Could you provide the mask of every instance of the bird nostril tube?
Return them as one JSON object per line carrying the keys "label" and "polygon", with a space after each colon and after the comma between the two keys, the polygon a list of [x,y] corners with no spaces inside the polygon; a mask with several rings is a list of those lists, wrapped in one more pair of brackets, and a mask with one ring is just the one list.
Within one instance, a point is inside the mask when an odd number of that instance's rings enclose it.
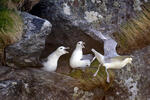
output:
{"label": "bird nostril tube", "polygon": [[70,49],[70,47],[66,47],[65,49]]}

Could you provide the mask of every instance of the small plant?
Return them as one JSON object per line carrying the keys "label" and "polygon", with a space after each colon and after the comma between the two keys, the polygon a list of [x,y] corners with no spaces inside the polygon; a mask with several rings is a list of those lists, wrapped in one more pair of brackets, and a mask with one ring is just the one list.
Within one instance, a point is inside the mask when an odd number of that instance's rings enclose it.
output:
{"label": "small plant", "polygon": [[13,20],[11,16],[10,17],[10,13],[12,13],[12,12],[4,8],[0,9],[0,30],[1,34],[3,34],[8,31],[9,31],[9,29],[13,28]]}

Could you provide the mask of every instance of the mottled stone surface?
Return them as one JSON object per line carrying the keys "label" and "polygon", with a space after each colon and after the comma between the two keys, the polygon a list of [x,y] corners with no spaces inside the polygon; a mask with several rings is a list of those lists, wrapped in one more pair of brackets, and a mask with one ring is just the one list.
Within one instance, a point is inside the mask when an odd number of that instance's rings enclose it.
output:
{"label": "mottled stone surface", "polygon": [[1,70],[0,71],[0,100],[99,100],[103,98],[104,96],[104,92],[100,89],[98,88],[91,91],[85,91],[79,88],[80,86],[79,81],[76,80],[68,76],[63,75],[58,73],[53,73],[47,72],[37,69],[30,69],[32,68],[24,69],[13,69],[9,67],[0,66]]}
{"label": "mottled stone surface", "polygon": [[45,40],[48,35],[51,31],[51,28],[52,26],[50,22],[46,20],[23,12],[21,15],[23,19],[24,23],[24,32],[21,40],[18,42],[6,48],[6,61],[7,65],[12,66],[17,66],[24,67],[31,66],[35,66],[39,65],[39,56],[40,56],[42,51],[45,47]]}
{"label": "mottled stone surface", "polygon": [[[55,73],[50,73],[38,70],[39,69],[13,69],[5,67],[1,67],[0,76],[0,99],[3,100],[71,100],[72,96],[73,92],[74,94],[74,89],[76,82],[75,80],[70,77],[62,75]],[[73,82],[75,84],[70,84]]]}
{"label": "mottled stone surface", "polygon": [[[114,83],[114,85],[107,94],[107,100],[148,100],[150,97],[150,72],[150,62],[149,64],[150,56],[150,46],[149,46],[139,50],[135,51],[131,54],[134,56],[133,59],[133,64],[131,65],[129,65],[121,70],[116,71],[116,79]],[[111,98],[113,99],[110,99]]]}

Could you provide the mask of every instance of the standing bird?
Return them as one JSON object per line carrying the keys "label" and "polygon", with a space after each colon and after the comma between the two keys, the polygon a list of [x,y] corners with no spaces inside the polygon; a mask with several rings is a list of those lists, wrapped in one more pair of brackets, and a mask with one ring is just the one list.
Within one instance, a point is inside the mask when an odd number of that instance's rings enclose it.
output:
{"label": "standing bird", "polygon": [[69,47],[59,46],[61,47],[59,47],[53,52],[48,56],[47,61],[43,63],[43,66],[45,67],[42,68],[43,70],[51,72],[56,71],[58,63],[58,61],[60,57],[61,56],[67,53],[69,53],[69,52],[65,50],[69,49]]}
{"label": "standing bird", "polygon": [[71,56],[70,60],[70,64],[71,68],[83,68],[83,69],[90,66],[92,59],[93,61],[93,56],[91,54],[83,55],[83,53],[82,49],[86,47],[83,45],[86,44],[82,41],[78,41],[80,42],[77,42],[76,47]]}
{"label": "standing bird", "polygon": [[129,56],[122,56],[118,55],[117,51],[116,50],[117,42],[109,36],[105,36],[99,31],[93,30],[89,30],[92,32],[96,33],[100,39],[102,39],[104,43],[104,55],[101,54],[94,49],[91,49],[91,51],[92,51],[99,62],[100,64],[97,70],[94,75],[95,76],[96,76],[99,70],[101,63],[104,67],[105,65],[107,76],[107,82],[111,81],[109,79],[109,74],[107,70],[108,69],[120,69],[122,68],[127,64],[132,62],[132,58]]}

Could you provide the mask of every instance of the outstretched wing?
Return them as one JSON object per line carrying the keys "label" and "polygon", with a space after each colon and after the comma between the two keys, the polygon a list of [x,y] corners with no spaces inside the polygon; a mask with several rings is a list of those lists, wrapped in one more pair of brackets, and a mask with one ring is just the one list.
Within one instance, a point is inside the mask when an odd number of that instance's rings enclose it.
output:
{"label": "outstretched wing", "polygon": [[92,54],[86,54],[88,55],[83,55],[82,59],[80,60],[88,60],[92,61],[94,57]]}
{"label": "outstretched wing", "polygon": [[117,56],[110,59],[112,61],[122,61],[127,58],[131,58],[131,56]]}
{"label": "outstretched wing", "polygon": [[119,56],[116,51],[117,42],[111,38],[104,40],[104,56],[107,58]]}
{"label": "outstretched wing", "polygon": [[116,51],[117,42],[114,40],[108,35],[109,36],[104,36],[101,32],[93,29],[88,30],[93,33],[97,38],[98,36],[98,39],[102,39],[104,42],[104,54],[105,58],[107,58],[119,56]]}

